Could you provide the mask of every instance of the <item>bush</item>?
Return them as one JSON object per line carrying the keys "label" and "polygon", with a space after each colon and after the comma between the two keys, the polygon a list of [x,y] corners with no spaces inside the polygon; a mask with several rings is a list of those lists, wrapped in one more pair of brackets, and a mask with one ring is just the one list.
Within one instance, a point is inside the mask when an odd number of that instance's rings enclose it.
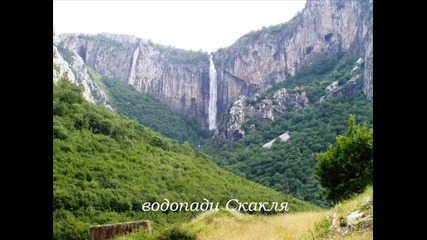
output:
{"label": "bush", "polygon": [[349,128],[345,134],[337,137],[335,145],[329,147],[326,152],[318,154],[318,165],[315,171],[320,178],[321,185],[328,190],[328,198],[335,202],[348,198],[354,193],[360,193],[364,191],[366,186],[373,183],[373,129],[368,129],[366,122],[363,126],[355,125],[355,116],[350,114],[349,121]]}
{"label": "bush", "polygon": [[178,226],[175,226],[170,229],[166,230],[164,234],[157,239],[162,240],[195,240],[197,239],[195,235],[186,230],[185,230]]}

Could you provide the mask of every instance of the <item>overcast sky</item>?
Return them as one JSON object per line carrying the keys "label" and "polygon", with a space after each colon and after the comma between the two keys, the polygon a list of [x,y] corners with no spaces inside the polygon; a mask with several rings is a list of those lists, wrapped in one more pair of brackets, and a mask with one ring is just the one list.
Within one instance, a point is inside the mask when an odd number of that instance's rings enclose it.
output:
{"label": "overcast sky", "polygon": [[305,5],[306,0],[247,1],[227,1],[223,0],[209,1],[150,1],[146,0],[120,1],[111,1],[53,0],[53,20],[56,33],[72,32],[77,33],[99,33],[104,32],[134,35],[143,39],[151,39],[152,41],[181,48],[197,50],[201,49],[209,52],[214,51],[221,47],[227,47],[243,35],[253,30],[259,29],[263,26],[268,26],[285,22],[291,19],[297,12],[302,10]]}

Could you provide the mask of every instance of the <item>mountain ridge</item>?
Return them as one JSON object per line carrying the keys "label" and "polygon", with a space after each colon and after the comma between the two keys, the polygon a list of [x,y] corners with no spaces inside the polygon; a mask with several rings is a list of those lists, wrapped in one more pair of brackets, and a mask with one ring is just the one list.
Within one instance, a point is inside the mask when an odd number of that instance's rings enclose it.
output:
{"label": "mountain ridge", "polygon": [[[321,58],[333,55],[340,51],[345,51],[348,55],[364,58],[363,91],[368,99],[373,99],[372,61],[373,55],[372,46],[372,0],[345,1],[319,0],[308,0],[305,7],[300,13],[287,23],[266,28],[244,35],[229,47],[220,49],[212,53],[217,73],[217,123],[226,111],[228,106],[241,95],[249,97],[262,93],[275,84],[295,75],[303,65],[310,64]],[[57,44],[64,46],[80,56],[83,62],[105,76],[129,83],[139,91],[147,93],[158,99],[178,113],[195,116],[203,127],[207,127],[208,111],[210,95],[209,82],[209,57],[208,53],[171,48],[157,44],[131,36],[109,34],[105,33],[97,35],[69,34],[60,35]]]}
{"label": "mountain ridge", "polygon": [[[323,149],[343,127],[343,120],[348,116],[340,116],[335,112],[361,114],[361,118],[372,122],[372,40],[372,0],[347,1],[309,0],[304,10],[287,23],[272,26],[248,33],[226,48],[221,49],[211,54],[217,75],[218,84],[217,93],[217,130],[208,133],[207,122],[210,96],[209,55],[201,51],[193,51],[164,46],[132,36],[105,33],[96,35],[70,34],[54,35],[54,66],[54,82],[61,76],[75,76],[73,82],[83,84],[86,98],[146,124],[168,136],[182,141],[189,140],[193,146],[211,154],[216,163],[229,170],[280,191],[290,191],[300,197],[319,204],[321,188],[311,172],[316,161],[313,154]],[[142,100],[144,104],[156,99],[177,113],[195,117],[197,122],[177,120],[185,124],[176,125],[177,129],[185,129],[177,135],[173,125],[163,129],[156,122],[156,114],[143,115],[148,111],[138,107],[138,103],[128,100],[130,94],[112,96],[103,92],[105,88],[90,75],[91,69],[112,81],[128,84],[137,91],[149,96],[151,100]],[[275,159],[274,164],[248,156],[248,152],[259,153],[258,147],[290,129],[295,129],[286,145],[276,141],[269,151],[255,158]],[[290,148],[296,157],[303,151],[297,164],[295,157],[279,150],[276,145]],[[187,127],[198,123],[205,130],[200,140],[200,131]],[[116,109],[112,107],[117,99],[123,99]],[[313,128],[315,124],[325,126],[320,131]],[[310,131],[300,127],[303,119]],[[295,178],[291,171],[304,171]],[[253,169],[245,168],[244,163],[251,164]],[[163,119],[173,119],[162,115],[157,115]],[[362,100],[360,94],[364,94],[366,101]],[[300,134],[308,134],[305,140]],[[285,158],[276,158],[278,153]],[[296,184],[287,184],[290,179]],[[306,179],[303,185],[297,182]],[[315,120],[319,116],[324,122]],[[199,136],[191,137],[195,131]],[[235,150],[226,148],[236,146]],[[333,119],[324,118],[325,114]],[[213,139],[207,139],[213,134]],[[323,136],[315,133],[322,132]]]}

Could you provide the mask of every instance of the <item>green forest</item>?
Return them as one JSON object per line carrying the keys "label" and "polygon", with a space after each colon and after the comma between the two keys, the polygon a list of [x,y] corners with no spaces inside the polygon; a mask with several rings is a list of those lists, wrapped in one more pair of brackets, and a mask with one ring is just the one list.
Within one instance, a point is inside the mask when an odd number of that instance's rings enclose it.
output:
{"label": "green forest", "polygon": [[[323,207],[331,206],[332,202],[326,199],[326,192],[321,186],[319,180],[314,171],[317,161],[316,154],[327,150],[328,146],[335,142],[336,136],[344,133],[348,126],[347,121],[350,114],[357,115],[357,123],[366,122],[371,128],[373,124],[373,106],[371,101],[367,100],[361,91],[353,96],[327,98],[324,102],[320,103],[319,99],[326,94],[325,88],[336,80],[341,85],[345,84],[351,77],[350,71],[354,66],[356,59],[350,57],[342,52],[324,58],[310,65],[303,66],[295,76],[274,85],[256,100],[249,99],[246,104],[253,105],[265,98],[271,98],[275,92],[283,88],[289,89],[289,91],[306,91],[310,106],[300,110],[280,115],[273,122],[264,123],[255,118],[247,119],[243,128],[248,130],[250,125],[254,125],[257,132],[246,136],[235,146],[230,148],[226,145],[220,146],[220,151],[205,148],[206,152],[212,156],[214,161],[220,166],[236,174],[274,189],[279,192],[283,192]],[[265,149],[261,146],[287,131],[291,134],[291,138],[286,142],[276,141],[270,149]],[[360,68],[355,74],[360,74],[364,69]]]}
{"label": "green forest", "polygon": [[[360,94],[346,99],[336,98],[322,104],[318,107],[312,106],[302,110],[281,116],[272,123],[266,124],[253,120],[257,126],[258,132],[247,136],[233,148],[228,148],[225,144],[217,154],[212,154],[213,160],[219,165],[232,172],[281,192],[287,193],[299,198],[324,207],[330,206],[331,202],[326,200],[318,179],[313,172],[317,162],[316,153],[324,151],[334,142],[337,135],[344,133],[347,128],[347,122],[349,114],[356,114],[358,122],[367,122],[372,123],[372,104],[365,99],[364,95]],[[276,141],[270,149],[265,149],[261,146],[277,137],[286,131],[290,132],[291,138],[286,142]]]}
{"label": "green forest", "polygon": [[83,86],[77,86],[63,80],[54,84],[53,95],[53,205],[54,239],[63,239],[78,240],[89,239],[89,227],[93,225],[145,219],[152,221],[155,227],[165,226],[194,217],[197,212],[152,211],[142,212],[141,205],[145,202],[162,202],[164,198],[177,202],[201,202],[204,197],[213,202],[220,202],[222,205],[231,198],[237,198],[242,201],[261,202],[268,201],[289,202],[290,211],[301,211],[318,208],[313,205],[237,176],[219,167],[206,155],[201,152],[193,150],[189,144],[166,138],[135,121],[110,112],[106,109],[87,102],[82,96]]}
{"label": "green forest", "polygon": [[373,128],[369,128],[366,121],[363,125],[356,124],[356,120],[354,115],[350,115],[349,120],[349,126],[345,134],[340,135],[336,138],[336,142],[327,149],[327,151],[317,154],[318,164],[315,169],[316,173],[320,178],[321,185],[327,190],[327,198],[336,203],[349,198],[354,194],[365,192],[366,187],[373,184]]}

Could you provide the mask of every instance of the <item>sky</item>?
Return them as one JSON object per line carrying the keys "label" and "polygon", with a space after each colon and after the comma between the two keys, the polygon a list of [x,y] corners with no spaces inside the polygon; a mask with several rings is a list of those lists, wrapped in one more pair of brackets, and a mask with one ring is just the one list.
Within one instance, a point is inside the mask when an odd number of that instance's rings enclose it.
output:
{"label": "sky", "polygon": [[159,1],[137,0],[130,1],[74,0],[53,0],[53,22],[56,33],[88,33],[95,34],[104,32],[133,35],[143,39],[150,39],[155,42],[180,48],[210,52],[215,51],[219,48],[228,46],[235,42],[238,38],[252,30],[257,30],[263,27],[283,23],[291,19],[297,12],[302,10],[305,5],[306,0],[244,1],[232,1],[220,0],[210,1],[206,0],[200,1],[169,1],[163,0]]}

